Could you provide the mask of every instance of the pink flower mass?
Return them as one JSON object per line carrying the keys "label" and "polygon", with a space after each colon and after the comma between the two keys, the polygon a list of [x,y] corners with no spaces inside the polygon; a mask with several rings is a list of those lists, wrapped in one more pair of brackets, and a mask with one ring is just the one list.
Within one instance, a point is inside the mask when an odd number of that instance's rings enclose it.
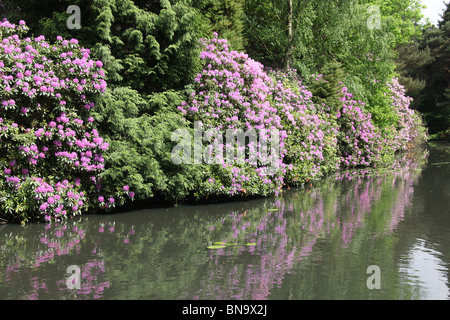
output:
{"label": "pink flower mass", "polygon": [[[90,59],[89,50],[79,46],[77,39],[72,39],[68,42],[59,37],[54,45],[49,44],[44,37],[40,36],[31,41],[22,37],[29,29],[22,20],[17,26],[4,20],[0,24],[0,107],[0,116],[2,120],[0,147],[0,155],[2,166],[2,188],[6,189],[9,201],[16,203],[15,195],[26,190],[33,190],[27,196],[32,208],[46,221],[59,220],[69,215],[77,215],[87,210],[88,199],[96,199],[96,189],[90,177],[98,177],[105,167],[103,154],[110,147],[98,134],[93,125],[93,119],[90,114],[95,105],[85,97],[104,93],[107,87],[101,62]],[[28,173],[17,177],[12,175],[20,171]],[[20,214],[11,207],[10,214]],[[16,141],[24,141],[22,145],[17,145]]]}
{"label": "pink flower mass", "polygon": [[[299,80],[295,70],[284,72],[264,69],[262,64],[250,58],[247,54],[229,50],[226,39],[218,39],[216,34],[213,39],[200,39],[203,50],[199,56],[204,68],[195,78],[193,88],[188,100],[181,103],[177,108],[188,120],[201,122],[205,129],[236,129],[249,130],[253,129],[279,130],[281,151],[278,157],[278,172],[273,176],[267,176],[264,163],[226,164],[223,158],[218,157],[218,163],[231,181],[230,185],[225,185],[215,176],[209,177],[205,182],[205,188],[211,193],[228,194],[247,193],[256,186],[259,192],[267,187],[268,193],[277,192],[286,183],[304,183],[318,178],[328,171],[363,166],[375,166],[383,160],[384,155],[405,149],[407,144],[417,136],[418,121],[408,102],[396,79],[389,84],[393,99],[392,106],[399,117],[400,132],[395,131],[388,135],[375,126],[370,113],[366,111],[364,102],[354,100],[347,87],[343,87],[342,107],[334,115],[330,106],[316,105],[312,102],[312,94]],[[320,74],[315,81],[323,81]],[[219,143],[219,148],[225,146]]]}
{"label": "pink flower mass", "polygon": [[[319,178],[328,172],[351,167],[376,166],[397,151],[407,149],[419,134],[420,118],[409,106],[410,100],[396,78],[387,84],[394,111],[398,119],[395,128],[382,130],[376,126],[364,103],[354,99],[346,86],[342,88],[341,106],[336,107],[313,103],[313,95],[302,82],[294,69],[287,72],[265,69],[261,63],[252,59],[245,53],[230,50],[226,39],[215,38],[200,40],[201,50],[199,57],[202,67],[190,87],[192,91],[177,108],[188,123],[200,123],[204,130],[226,130],[259,131],[258,141],[249,141],[248,146],[232,141],[237,150],[257,154],[258,159],[246,158],[244,162],[230,163],[215,148],[204,151],[215,162],[208,167],[209,173],[202,182],[200,196],[217,195],[221,196],[278,194],[286,184],[300,185]],[[90,50],[79,46],[77,39],[64,40],[60,35],[53,44],[43,37],[23,38],[28,29],[24,21],[16,25],[3,20],[0,25],[0,183],[5,200],[0,203],[0,209],[22,221],[27,221],[31,214],[20,211],[25,202],[32,212],[31,217],[38,217],[45,221],[54,221],[77,215],[90,209],[110,209],[137,195],[124,183],[109,191],[101,177],[107,166],[106,155],[110,148],[110,140],[100,136],[94,122],[95,98],[106,92],[107,85],[102,61],[91,59]],[[210,136],[211,140],[219,149],[227,146],[226,142]],[[279,148],[276,153],[263,152],[261,148],[266,147],[271,151],[276,142]],[[271,172],[268,163],[276,167],[276,172]],[[324,81],[320,74],[315,81]]]}

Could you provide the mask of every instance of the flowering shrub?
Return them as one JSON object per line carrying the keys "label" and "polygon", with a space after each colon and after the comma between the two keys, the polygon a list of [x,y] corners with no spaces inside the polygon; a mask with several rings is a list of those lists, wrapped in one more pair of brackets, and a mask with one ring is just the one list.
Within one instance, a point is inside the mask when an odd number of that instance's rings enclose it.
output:
{"label": "flowering shrub", "polygon": [[[28,29],[23,20],[17,26],[4,20],[0,25],[0,143],[0,210],[8,220],[26,221],[33,219],[57,220],[79,214],[91,207],[112,208],[115,204],[114,196],[123,201],[126,194],[133,195],[128,189],[115,194],[115,190],[105,191],[99,176],[105,166],[103,154],[110,146],[93,126],[93,119],[89,114],[94,107],[93,99],[97,94],[105,92],[106,84],[101,62],[90,59],[90,50],[79,46],[77,39],[65,40],[59,36],[54,44],[48,43],[42,35],[34,39],[21,37]],[[108,201],[100,201],[96,198],[100,192],[108,192]]]}
{"label": "flowering shrub", "polygon": [[[339,149],[340,163],[341,168],[384,165],[391,161],[394,154],[398,151],[405,150],[408,143],[412,142],[419,138],[422,127],[420,119],[409,107],[411,98],[405,96],[403,89],[394,78],[388,86],[390,90],[389,95],[385,94],[387,99],[391,102],[392,116],[396,118],[397,127],[393,128],[388,127],[381,129],[375,125],[371,113],[367,112],[364,102],[354,100],[351,92],[340,83],[341,88],[338,94],[340,97],[338,101],[331,99],[325,100],[329,111],[335,114],[338,132],[337,137],[337,145]],[[321,74],[316,79],[315,86],[319,88],[327,82]]]}
{"label": "flowering shrub", "polygon": [[337,138],[338,128],[328,108],[319,108],[315,106],[312,100],[312,94],[302,83],[298,77],[296,70],[292,69],[286,73],[279,70],[268,72],[276,81],[274,88],[274,104],[280,112],[284,129],[287,131],[286,146],[286,155],[284,160],[287,165],[287,170],[285,178],[286,182],[291,185],[300,185],[311,180],[321,177],[324,173],[338,169],[337,146]]}
{"label": "flowering shrub", "polygon": [[[219,130],[230,129],[279,131],[280,151],[277,160],[278,171],[273,177],[266,174],[266,167],[263,163],[248,161],[244,164],[227,164],[222,156],[215,155],[218,162],[212,170],[204,189],[207,194],[234,194],[238,193],[255,194],[269,194],[278,190],[285,182],[289,184],[300,184],[320,175],[325,171],[336,168],[336,126],[332,126],[329,114],[315,108],[311,100],[311,93],[294,76],[294,70],[288,74],[278,71],[265,72],[261,64],[251,59],[246,54],[230,51],[226,39],[217,39],[217,33],[211,40],[202,39],[201,43],[205,48],[200,55],[204,68],[196,77],[192,92],[187,102],[183,102],[178,108],[190,121],[200,121],[207,130],[211,128]],[[220,149],[224,146],[220,141],[215,140]],[[260,150],[260,140],[254,148]],[[250,141],[249,150],[252,146]]]}
{"label": "flowering shrub", "polygon": [[395,113],[398,119],[393,140],[395,150],[407,150],[409,146],[413,143],[421,140],[426,139],[426,135],[423,128],[424,128],[421,117],[413,110],[409,108],[412,98],[405,95],[405,88],[398,82],[398,78],[393,78],[389,84],[388,82],[389,94],[392,100],[392,105]]}
{"label": "flowering shrub", "polygon": [[[253,194],[268,194],[278,191],[283,184],[283,173],[286,169],[283,160],[285,154],[284,141],[286,137],[286,133],[281,122],[281,118],[271,101],[273,93],[273,80],[264,70],[260,63],[251,59],[246,54],[228,50],[227,39],[217,39],[217,33],[212,40],[203,39],[199,40],[205,49],[199,54],[205,68],[195,78],[193,90],[187,102],[183,102],[178,108],[190,121],[200,121],[205,130],[211,129],[220,130],[232,129],[245,131],[255,130],[260,138],[256,143],[249,142],[248,150],[256,153],[258,159],[253,162],[247,154],[244,163],[227,163],[224,156],[217,154],[210,154],[217,160],[211,166],[211,177],[205,183],[204,189],[206,194],[226,194],[233,195],[238,193]],[[278,131],[280,151],[271,159],[279,169],[275,174],[269,174],[267,163],[261,160],[261,139],[266,139],[270,151],[272,132]],[[215,137],[214,143],[220,148],[226,146]],[[240,146],[239,141],[235,141],[235,148],[246,148],[245,144]]]}
{"label": "flowering shrub", "polygon": [[[276,70],[265,72],[261,64],[251,59],[245,54],[229,50],[226,39],[218,39],[216,33],[214,39],[200,39],[204,49],[200,55],[204,69],[197,76],[190,96],[187,102],[183,102],[178,108],[189,120],[201,122],[205,129],[253,129],[280,130],[281,151],[278,160],[279,170],[274,178],[266,175],[262,163],[248,161],[244,164],[227,164],[221,154],[209,154],[218,161],[210,167],[209,178],[199,196],[208,195],[245,193],[250,194],[267,194],[279,189],[283,184],[298,185],[320,177],[325,173],[342,168],[375,166],[388,162],[396,151],[405,149],[405,145],[416,137],[420,124],[409,107],[409,100],[394,79],[390,87],[393,100],[393,114],[399,117],[398,126],[395,130],[381,129],[374,124],[371,113],[366,111],[363,102],[354,100],[353,96],[341,82],[338,90],[327,88],[333,92],[329,98],[315,104],[311,93],[298,78],[294,69],[287,72]],[[318,75],[314,84],[316,89],[328,85],[323,75]],[[217,139],[213,140],[219,148],[223,148],[223,142]],[[260,144],[255,147],[259,150]]]}
{"label": "flowering shrub", "polygon": [[376,165],[382,161],[382,155],[385,150],[384,147],[388,141],[384,138],[379,128],[374,125],[372,121],[371,114],[365,111],[363,102],[353,100],[353,95],[347,92],[347,88],[343,87],[344,96],[340,100],[343,102],[342,107],[338,112],[336,116],[338,119],[339,129],[338,142],[340,150],[341,160],[341,167],[346,167],[369,166]]}

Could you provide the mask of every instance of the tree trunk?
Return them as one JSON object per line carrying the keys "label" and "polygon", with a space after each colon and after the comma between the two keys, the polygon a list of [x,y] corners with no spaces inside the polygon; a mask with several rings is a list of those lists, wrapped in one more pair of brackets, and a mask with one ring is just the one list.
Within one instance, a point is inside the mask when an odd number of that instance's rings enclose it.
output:
{"label": "tree trunk", "polygon": [[288,2],[287,23],[287,34],[288,42],[285,55],[285,71],[287,71],[290,67],[290,62],[292,53],[293,37],[293,5],[292,0],[287,0]]}

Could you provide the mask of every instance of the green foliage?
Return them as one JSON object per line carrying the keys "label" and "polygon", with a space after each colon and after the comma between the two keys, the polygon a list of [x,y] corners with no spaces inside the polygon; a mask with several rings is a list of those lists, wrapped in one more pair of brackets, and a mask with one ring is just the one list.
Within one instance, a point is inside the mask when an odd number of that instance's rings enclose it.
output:
{"label": "green foliage", "polygon": [[247,0],[245,4],[245,34],[248,41],[246,50],[255,60],[260,61],[266,66],[283,68],[287,64],[286,57],[288,51],[291,51],[289,57],[291,60],[290,67],[299,71],[302,75],[314,72],[312,63],[309,58],[315,54],[311,49],[310,45],[314,40],[313,30],[314,12],[314,1],[293,1],[293,11],[292,28],[293,32],[292,39],[289,39],[287,20],[288,12],[288,8],[287,1],[257,0]]}
{"label": "green foliage", "polygon": [[245,0],[200,0],[194,2],[194,7],[198,8],[211,24],[207,34],[218,33],[223,38],[227,39],[232,49],[238,51],[243,51],[246,44],[246,40],[244,36],[244,6]]}
{"label": "green foliage", "polygon": [[[447,8],[443,14],[443,18],[439,23],[439,27],[431,26],[424,30],[420,38],[416,38],[412,44],[405,46],[399,48],[398,71],[402,76],[399,81],[406,86],[408,94],[414,98],[413,107],[422,112],[430,133],[435,137],[445,137],[445,132],[450,126],[450,74],[449,70],[450,60],[450,21],[449,17],[450,7],[448,3]],[[409,54],[404,53],[409,49]]]}
{"label": "green foliage", "polygon": [[418,109],[424,113],[425,119],[430,129],[430,132],[435,133],[447,130],[450,126],[450,72],[449,68],[450,64],[450,21],[449,16],[450,8],[450,4],[448,4],[443,16],[443,20],[439,22],[439,28],[436,30],[430,30],[425,33],[424,37],[425,45],[430,48],[432,58],[433,62],[428,65],[426,71],[426,85],[423,91],[423,97]]}
{"label": "green foliage", "polygon": [[422,26],[421,25],[421,20],[423,17],[422,10],[425,7],[426,1],[416,0],[360,0],[358,1],[366,7],[370,5],[377,6],[381,16],[381,23],[386,32],[392,34],[394,38],[394,46],[410,42],[412,38],[420,35]]}
{"label": "green foliage", "polygon": [[399,74],[399,80],[405,87],[407,94],[414,99],[416,106],[419,102],[420,94],[425,87],[426,81],[423,77],[426,66],[431,63],[432,59],[428,46],[422,49],[417,40],[411,43],[401,45],[397,48],[398,56],[396,59],[396,70]]}
{"label": "green foliage", "polygon": [[387,128],[395,124],[398,119],[393,109],[391,100],[386,94],[388,91],[386,84],[377,88],[376,90],[368,100],[370,108],[366,108],[372,113],[374,122],[377,126],[383,129]]}
{"label": "green foliage", "polygon": [[172,112],[181,101],[181,95],[173,91],[152,94],[148,100],[144,100],[138,92],[129,88],[119,87],[106,93],[105,98],[99,103],[95,119],[102,125],[101,129],[111,140],[111,152],[106,155],[107,168],[102,176],[105,182],[114,185],[119,184],[125,181],[135,190],[137,199],[147,199],[157,196],[168,201],[177,201],[188,196],[192,190],[196,189],[200,180],[204,178],[205,170],[201,165],[173,164],[171,157],[171,152],[176,143],[171,141],[171,133],[177,129],[184,128],[188,129],[188,123],[176,112]]}
{"label": "green foliage", "polygon": [[345,95],[342,91],[343,87],[344,87],[343,82],[346,78],[344,70],[342,68],[342,64],[334,60],[325,64],[324,68],[322,69],[323,75],[318,75],[316,79],[308,88],[313,94],[312,101],[319,105],[322,104],[332,108],[332,113],[335,114],[342,106],[341,98]]}
{"label": "green foliage", "polygon": [[[193,81],[193,77],[199,66],[197,41],[207,29],[207,20],[187,1],[80,0],[76,1],[48,1],[46,7],[36,0],[26,0],[19,3],[10,2],[21,8],[21,16],[29,20],[33,32],[52,38],[61,35],[69,38],[76,36],[80,43],[91,48],[91,54],[102,60],[108,81],[108,91],[96,102],[98,106],[94,117],[100,132],[111,145],[105,157],[106,169],[102,175],[103,183],[111,186],[128,184],[136,194],[136,199],[148,199],[154,197],[174,201],[188,196],[191,191],[196,189],[198,182],[207,171],[199,166],[177,165],[173,164],[170,155],[175,143],[171,141],[171,134],[175,129],[187,127],[186,123],[175,111],[183,96],[185,86]],[[65,22],[70,15],[65,11],[69,5],[78,5],[81,10],[81,29],[68,29]]]}
{"label": "green foliage", "polygon": [[[50,0],[46,2],[46,6],[42,6],[40,1],[32,0],[25,0],[18,3],[14,1],[6,0],[10,5],[14,5],[21,16],[15,18],[26,20],[35,34],[42,34],[48,38],[52,39],[59,35],[67,38],[76,37],[83,46],[92,48],[92,54],[104,62],[108,80],[111,85],[128,86],[144,94],[172,89],[181,89],[192,80],[196,70],[195,65],[198,54],[197,41],[207,29],[204,25],[205,20],[200,13],[189,5],[189,1],[151,1],[111,0],[92,0],[64,1]],[[81,29],[70,29],[66,27],[66,22],[70,15],[66,10],[69,5],[79,5],[81,13]]]}

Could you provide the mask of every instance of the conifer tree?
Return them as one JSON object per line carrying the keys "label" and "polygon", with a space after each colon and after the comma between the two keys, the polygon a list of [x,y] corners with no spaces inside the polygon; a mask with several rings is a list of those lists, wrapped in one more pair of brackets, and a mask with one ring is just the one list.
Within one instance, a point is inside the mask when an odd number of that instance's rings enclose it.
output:
{"label": "conifer tree", "polygon": [[420,94],[420,100],[417,106],[418,110],[424,114],[424,118],[428,126],[430,133],[434,134],[448,130],[450,127],[450,36],[450,3],[446,3],[446,8],[442,16],[443,18],[439,23],[437,28],[430,28],[425,31],[421,42],[421,46],[430,50],[432,61],[425,66],[424,71],[424,77],[426,81],[426,85]]}
{"label": "conifer tree", "polygon": [[396,70],[399,74],[399,81],[405,88],[407,95],[414,99],[413,105],[417,106],[419,102],[420,94],[425,87],[426,81],[424,78],[424,67],[431,63],[432,59],[429,48],[421,48],[417,38],[416,40],[410,43],[400,45],[397,49],[398,55],[396,59]]}
{"label": "conifer tree", "polygon": [[200,10],[210,23],[209,34],[218,33],[221,38],[227,39],[232,49],[238,51],[242,51],[245,49],[246,41],[244,34],[244,6],[245,0],[200,0],[193,3],[193,6]]}
{"label": "conifer tree", "polygon": [[339,101],[344,95],[342,90],[344,86],[343,81],[346,77],[345,72],[342,67],[342,64],[334,60],[325,64],[321,71],[322,74],[318,75],[316,79],[312,83],[309,88],[313,94],[312,100],[318,105],[323,104],[328,107],[333,108],[332,113],[336,113],[342,106],[342,102]]}

